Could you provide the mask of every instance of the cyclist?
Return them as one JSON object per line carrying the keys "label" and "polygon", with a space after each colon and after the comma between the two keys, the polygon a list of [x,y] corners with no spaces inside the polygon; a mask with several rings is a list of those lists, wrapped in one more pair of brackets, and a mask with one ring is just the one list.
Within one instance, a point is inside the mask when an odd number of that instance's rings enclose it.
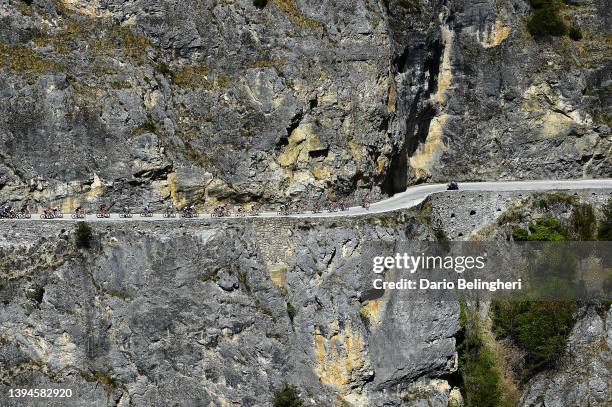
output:
{"label": "cyclist", "polygon": [[331,212],[335,212],[337,210],[337,206],[335,201],[331,200],[330,200],[328,204],[328,211]]}
{"label": "cyclist", "polygon": [[362,207],[366,209],[367,211],[369,208],[370,204],[369,200],[367,196],[364,196],[362,200]]}
{"label": "cyclist", "polygon": [[43,213],[45,218],[49,219],[53,217],[54,217],[53,209],[50,207],[45,207],[47,208],[43,209]]}
{"label": "cyclist", "polygon": [[447,190],[458,190],[459,188],[459,187],[456,181],[451,181],[447,186]]}

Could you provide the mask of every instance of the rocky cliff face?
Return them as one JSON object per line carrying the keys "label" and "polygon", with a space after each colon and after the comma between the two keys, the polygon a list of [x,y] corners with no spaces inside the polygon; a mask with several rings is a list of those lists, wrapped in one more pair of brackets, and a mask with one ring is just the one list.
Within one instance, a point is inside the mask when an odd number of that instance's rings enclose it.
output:
{"label": "rocky cliff face", "polygon": [[391,194],[414,182],[428,180],[592,177],[610,175],[609,82],[609,11],[605,0],[586,0],[563,6],[563,16],[581,26],[583,39],[577,42],[565,37],[535,41],[525,30],[525,18],[532,11],[524,0],[483,1],[397,0],[332,1],[271,0],[256,7],[251,0],[205,1],[4,0],[0,7],[0,199],[62,205],[68,210],[78,204],[103,200],[132,205],[166,201],[214,204],[219,201],[274,203],[308,197],[353,196]]}
{"label": "rocky cliff face", "polygon": [[610,359],[610,350],[612,346],[612,310],[608,309],[607,313],[599,313],[593,308],[580,310],[582,314],[568,341],[567,352],[563,357],[563,365],[558,371],[542,373],[532,380],[521,401],[522,405],[532,406],[593,405],[609,405],[612,401],[610,394],[610,378],[612,374]]}
{"label": "rocky cliff face", "polygon": [[2,289],[0,382],[3,389],[22,383],[37,387],[60,386],[73,388],[77,396],[61,405],[216,406],[232,405],[253,406],[269,405],[274,394],[285,381],[298,386],[307,405],[400,405],[402,398],[430,399],[440,406],[446,406],[452,386],[435,378],[456,371],[455,336],[458,330],[458,303],[420,304],[389,293],[379,298],[364,298],[372,281],[357,257],[369,239],[389,240],[398,234],[423,238],[431,236],[429,228],[408,214],[351,223],[339,222],[305,225],[285,221],[271,225],[260,222],[238,222],[226,227],[198,222],[188,226],[144,224],[126,226],[118,224],[94,227],[95,239],[90,250],[77,250],[72,243],[71,232],[50,224],[30,229],[21,226],[16,237],[2,238]]}
{"label": "rocky cliff face", "polygon": [[[508,207],[536,197],[507,194],[488,196],[466,193],[467,206],[447,193],[436,195],[419,209],[350,220],[254,220],[173,222],[95,223],[90,249],[78,249],[74,243],[74,223],[43,223],[3,222],[0,244],[0,384],[3,396],[10,387],[71,387],[75,397],[46,405],[93,406],[268,406],[284,382],[297,386],[306,406],[442,406],[459,405],[457,343],[460,336],[460,308],[458,302],[418,302],[408,297],[405,290],[373,294],[371,288],[372,274],[361,257],[371,241],[395,242],[400,239],[429,241],[463,232],[468,239],[494,227],[497,238],[504,239],[508,232],[496,222]],[[599,315],[592,309],[583,309],[568,343],[564,364],[557,370],[543,373],[527,384],[522,405],[537,405],[564,406],[569,399],[577,405],[606,405],[609,395],[610,312]],[[610,191],[583,192],[580,199],[598,206],[609,198]],[[469,218],[475,209],[487,222],[475,226]],[[3,405],[28,405],[18,401],[1,399]],[[455,223],[448,222],[448,211],[454,214]]]}
{"label": "rocky cliff face", "polygon": [[[528,1],[449,1],[430,11],[438,18],[427,29],[416,29],[418,35],[404,27],[411,18],[405,14],[389,13],[390,28],[395,40],[394,81],[401,96],[397,102],[400,133],[407,137],[404,147],[408,156],[408,181],[451,178],[470,179],[548,178],[600,176],[610,172],[610,150],[609,107],[610,61],[606,54],[610,48],[609,9],[603,1],[564,2],[574,4],[562,8],[561,14],[588,33],[581,41],[573,41],[566,37],[534,40],[526,30],[525,19],[531,12]],[[404,174],[405,166],[402,162],[399,173]],[[425,2],[411,2],[423,6]]]}

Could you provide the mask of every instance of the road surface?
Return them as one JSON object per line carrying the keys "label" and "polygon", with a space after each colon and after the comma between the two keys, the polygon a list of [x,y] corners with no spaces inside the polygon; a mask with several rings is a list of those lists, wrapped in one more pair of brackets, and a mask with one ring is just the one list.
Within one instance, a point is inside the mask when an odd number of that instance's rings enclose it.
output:
{"label": "road surface", "polygon": [[[399,193],[390,198],[378,202],[372,203],[368,211],[360,207],[351,207],[346,211],[330,213],[326,212],[314,214],[309,212],[293,214],[286,216],[279,215],[275,212],[263,212],[256,218],[319,218],[356,216],[375,213],[381,213],[414,207],[424,201],[430,194],[446,191],[446,184],[425,184],[409,187],[405,192]],[[469,182],[459,184],[460,190],[450,192],[460,195],[462,191],[481,191],[503,192],[569,190],[592,189],[612,189],[612,179],[594,179],[592,180],[558,180],[486,182]],[[111,214],[110,218],[98,218],[93,214],[88,214],[84,220],[100,222],[111,221],[154,221],[169,220],[160,214],[155,214],[151,217],[142,217],[136,214],[131,218],[120,218],[118,214]],[[69,214],[60,219],[54,219],[49,221],[74,221]],[[40,214],[33,214],[29,221],[40,220]],[[199,219],[210,218],[210,214],[200,214]],[[170,220],[182,219],[178,216],[174,218],[170,218]]]}

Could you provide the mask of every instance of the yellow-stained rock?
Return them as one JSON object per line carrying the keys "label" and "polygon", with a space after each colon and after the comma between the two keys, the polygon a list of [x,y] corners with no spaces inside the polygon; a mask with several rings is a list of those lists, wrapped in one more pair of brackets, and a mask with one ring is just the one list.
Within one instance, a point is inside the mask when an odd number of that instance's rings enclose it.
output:
{"label": "yellow-stained rock", "polygon": [[178,206],[179,202],[178,194],[177,189],[177,184],[176,180],[177,176],[176,172],[171,172],[173,173],[168,174],[167,180],[168,180],[168,191],[172,201],[175,206]]}
{"label": "yellow-stained rock", "polygon": [[538,134],[543,137],[553,137],[561,135],[567,135],[571,130],[574,125],[574,121],[570,118],[560,113],[548,111],[540,118],[532,121],[533,126],[532,127],[538,130]]}
{"label": "yellow-stained rock", "polygon": [[316,164],[313,169],[313,175],[316,180],[327,180],[331,179],[333,173],[332,172],[332,168],[322,165]]}
{"label": "yellow-stained rock", "polygon": [[376,163],[376,175],[380,175],[384,173],[389,161],[387,157],[383,155],[380,155],[377,160]]}
{"label": "yellow-stained rock", "polygon": [[347,322],[343,331],[334,334],[328,339],[321,335],[320,331],[316,330],[314,337],[314,355],[317,363],[315,371],[322,383],[336,386],[342,395],[347,394],[348,389],[348,385],[352,378],[354,373],[363,367],[365,363],[363,355],[364,347],[363,339],[359,331],[351,330],[350,322]]}
{"label": "yellow-stained rock", "polygon": [[286,274],[288,270],[288,265],[285,263],[277,263],[269,266],[268,269],[270,277],[274,283],[279,289],[284,290],[286,283]]}
{"label": "yellow-stained rock", "polygon": [[368,320],[371,326],[375,326],[379,324],[381,319],[382,299],[375,299],[377,300],[372,300],[363,305],[360,310],[360,314]]}
{"label": "yellow-stained rock", "polygon": [[445,123],[448,119],[448,115],[440,115],[432,119],[427,137],[425,143],[420,144],[415,152],[410,159],[409,163],[415,174],[418,179],[424,179],[428,177],[432,168],[438,161],[446,147],[443,141],[443,131]]}
{"label": "yellow-stained rock", "polygon": [[447,26],[443,26],[441,32],[444,45],[444,49],[439,73],[437,90],[433,98],[437,102],[441,104],[445,103],[447,99],[447,91],[451,85],[452,81],[451,53],[454,40],[454,32]]}
{"label": "yellow-stained rock", "polygon": [[[443,141],[443,134],[444,126],[448,119],[448,115],[444,114],[440,114],[431,120],[429,130],[425,142],[420,144],[410,159],[409,164],[417,180],[424,180],[429,176],[433,167],[438,163],[439,159],[446,147]],[[437,89],[431,100],[443,108],[447,100],[447,93],[452,84],[452,67],[451,60],[452,48],[454,41],[454,32],[447,26],[443,26],[441,30],[444,47],[438,80]]]}
{"label": "yellow-stained rock", "polygon": [[325,148],[318,137],[311,125],[305,124],[294,129],[288,139],[289,144],[284,149],[276,161],[282,166],[285,167],[293,166],[299,162],[306,162],[310,161],[309,151],[319,151]]}
{"label": "yellow-stained rock", "polygon": [[485,32],[482,40],[482,44],[484,48],[489,48],[493,47],[498,46],[506,39],[507,39],[511,31],[511,28],[503,23],[500,19],[497,19],[490,31]]}
{"label": "yellow-stained rock", "polygon": [[77,347],[71,340],[71,336],[65,332],[55,340],[54,347],[54,351],[61,366],[71,366],[77,364],[77,359],[76,355]]}
{"label": "yellow-stained rock", "polygon": [[576,120],[580,121],[579,115],[574,115],[575,119],[569,114],[563,114],[562,111],[571,109],[567,102],[555,91],[547,83],[541,83],[529,87],[523,94],[523,101],[521,105],[521,110],[530,113],[542,113],[530,120],[530,126],[536,134],[542,137],[551,137],[568,135],[576,124]]}
{"label": "yellow-stained rock", "polygon": [[357,144],[352,140],[348,141],[348,146],[355,161],[360,162],[364,154],[363,150],[363,146]]}

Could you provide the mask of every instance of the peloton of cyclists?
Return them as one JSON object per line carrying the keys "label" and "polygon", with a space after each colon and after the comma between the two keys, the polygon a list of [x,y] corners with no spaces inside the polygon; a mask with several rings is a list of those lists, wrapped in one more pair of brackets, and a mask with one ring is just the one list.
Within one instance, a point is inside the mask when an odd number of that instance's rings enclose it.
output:
{"label": "peloton of cyclists", "polygon": [[[315,200],[312,205],[311,213],[319,213],[325,210],[329,212],[344,211],[349,211],[349,206],[346,199],[339,199],[337,200],[332,197],[331,199]],[[30,218],[30,212],[28,204],[22,204],[18,212],[12,208],[9,203],[0,204],[0,218]],[[173,217],[179,214],[183,217],[197,217],[197,211],[194,203],[190,203],[179,210],[175,207],[173,203],[169,203],[165,208],[164,217]],[[277,212],[280,216],[285,216],[297,213],[307,212],[310,209],[305,204],[298,202],[294,202],[280,205]],[[239,206],[235,206],[233,212],[238,216],[254,215],[256,216],[260,214],[260,206],[255,204],[247,209]],[[228,203],[217,205],[213,210],[211,216],[216,217],[231,216],[232,212]],[[42,218],[47,219],[51,219],[63,217],[58,207],[47,206],[43,210]],[[110,217],[110,207],[102,202],[96,215],[100,218]],[[74,209],[73,219],[85,218],[85,211],[82,205],[80,205]],[[141,216],[146,217],[151,217],[153,213],[149,203],[144,203]],[[119,215],[123,218],[131,217],[130,206],[123,206]],[[370,204],[369,196],[367,194],[361,198],[361,205],[364,209],[369,210]],[[457,183],[453,181],[447,185],[448,190],[458,189]]]}

